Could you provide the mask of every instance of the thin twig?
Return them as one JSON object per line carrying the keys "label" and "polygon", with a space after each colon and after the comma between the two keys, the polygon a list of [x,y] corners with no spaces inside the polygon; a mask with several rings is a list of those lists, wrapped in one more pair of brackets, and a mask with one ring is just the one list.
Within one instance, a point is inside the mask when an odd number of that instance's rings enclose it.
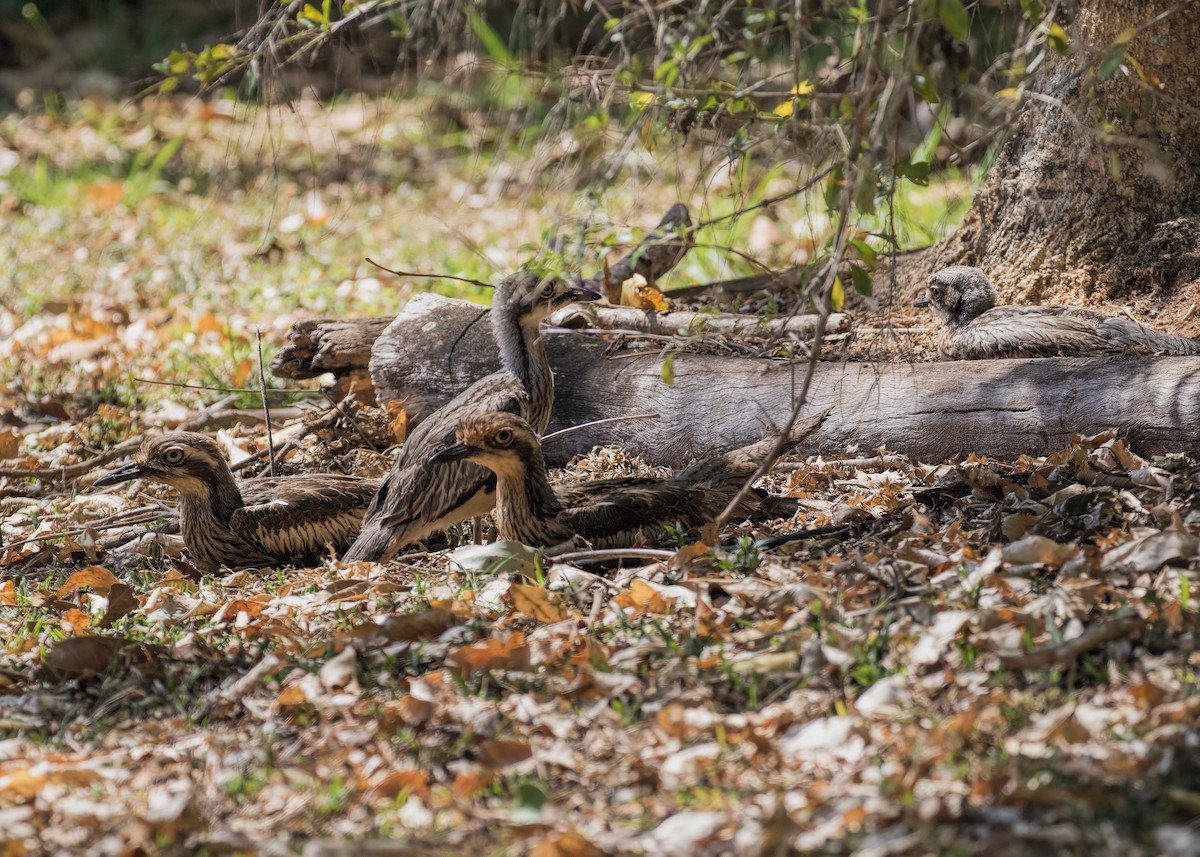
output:
{"label": "thin twig", "polygon": [[468,278],[445,274],[429,274],[399,271],[388,268],[376,262],[369,257],[366,257],[365,261],[379,269],[397,276],[406,277],[438,279],[446,279],[459,281],[485,288],[495,288],[494,284],[484,282]]}
{"label": "thin twig", "polygon": [[645,548],[630,548],[626,549],[608,549],[590,550],[569,552],[551,558],[556,562],[563,563],[570,563],[584,561],[597,561],[626,558],[637,559],[648,559],[660,561],[668,560],[677,555],[675,551]]}
{"label": "thin twig", "polygon": [[261,328],[256,328],[256,334],[258,369],[262,404],[266,426],[267,436],[267,446],[269,462],[269,473],[272,478],[277,477],[277,469],[274,451],[274,443],[263,361]]}
{"label": "thin twig", "polygon": [[637,414],[599,419],[561,429],[541,437],[542,443],[560,436],[591,427],[604,424],[630,420],[649,419],[657,419],[662,417],[657,413],[643,413]]}

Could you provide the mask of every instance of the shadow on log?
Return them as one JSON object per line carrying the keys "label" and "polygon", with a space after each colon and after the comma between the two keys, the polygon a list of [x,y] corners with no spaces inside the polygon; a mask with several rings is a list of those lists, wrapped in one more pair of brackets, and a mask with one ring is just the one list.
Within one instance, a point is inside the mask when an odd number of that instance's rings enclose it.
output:
{"label": "shadow on log", "polygon": [[[1200,438],[1200,358],[1117,358],[1008,360],[906,364],[826,362],[819,365],[805,414],[830,408],[830,415],[800,451],[838,454],[851,445],[864,452],[880,446],[929,462],[968,452],[1006,457],[1046,453],[1066,446],[1075,432],[1092,433],[1116,426],[1142,454],[1192,449]],[[745,445],[786,420],[806,367],[779,361],[678,353],[673,359],[674,385],[663,382],[661,355],[609,356],[606,341],[568,331],[548,336],[547,351],[556,376],[556,399],[550,431],[599,419],[657,411],[661,417],[603,424],[554,438],[545,445],[548,462],[561,463],[599,443],[615,443],[651,462],[677,467],[708,451]],[[486,324],[477,323],[455,344],[467,323],[482,313],[480,306],[430,295],[416,296],[374,344],[370,368],[379,401],[403,400],[414,423],[500,364]]]}

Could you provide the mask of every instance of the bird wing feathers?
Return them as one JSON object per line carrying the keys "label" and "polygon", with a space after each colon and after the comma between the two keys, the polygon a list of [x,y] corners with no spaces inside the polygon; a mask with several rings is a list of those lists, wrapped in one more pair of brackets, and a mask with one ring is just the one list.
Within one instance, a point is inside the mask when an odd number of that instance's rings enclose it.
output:
{"label": "bird wing feathers", "polygon": [[247,480],[240,487],[246,505],[234,512],[228,525],[232,533],[247,543],[260,544],[283,557],[297,557],[322,551],[325,544],[347,546],[356,535],[365,510],[380,484],[379,480],[322,475]]}
{"label": "bird wing feathers", "polygon": [[430,467],[429,460],[455,432],[459,421],[471,415],[500,411],[525,414],[530,399],[516,376],[501,371],[480,380],[422,421],[402,446],[384,483],[368,511],[362,527],[363,535],[347,555],[348,559],[379,560],[394,548],[419,541],[455,523],[490,510],[494,504],[495,476],[485,468],[467,461],[454,461]]}
{"label": "bird wing feathers", "polygon": [[565,508],[558,516],[558,522],[597,546],[626,546],[636,541],[639,534],[652,543],[658,541],[663,527],[677,522],[688,528],[698,525],[713,516],[708,513],[713,493],[686,482],[669,479],[630,477],[557,487],[555,492]]}
{"label": "bird wing feathers", "polygon": [[945,327],[939,339],[939,351],[949,359],[973,359],[1001,357],[1079,357],[1112,354],[1153,354],[1162,352],[1179,355],[1200,354],[1200,342],[1154,330],[1127,318],[1111,316],[1083,307],[1001,306],[988,310],[963,327]]}
{"label": "bird wing feathers", "polygon": [[963,327],[944,327],[939,339],[939,349],[942,355],[950,359],[983,359],[1001,357],[1095,356],[1114,352],[1114,346],[1097,332],[1097,326],[1105,317],[1099,313],[1076,307],[1016,307],[1004,306],[990,309]]}

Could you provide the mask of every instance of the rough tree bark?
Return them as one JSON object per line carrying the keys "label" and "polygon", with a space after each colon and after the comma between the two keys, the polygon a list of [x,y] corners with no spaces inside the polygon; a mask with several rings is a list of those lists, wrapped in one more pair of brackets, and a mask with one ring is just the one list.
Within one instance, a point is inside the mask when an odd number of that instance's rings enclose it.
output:
{"label": "rough tree bark", "polygon": [[[1176,0],[1082,0],[1070,32],[1073,54],[1065,57],[1053,55],[1031,85],[1028,110],[1005,145],[959,230],[938,245],[897,265],[902,287],[895,299],[908,300],[928,274],[948,264],[978,265],[989,273],[1006,302],[1128,305],[1161,328],[1190,335],[1200,327],[1200,226],[1200,5]],[[1119,36],[1137,30],[1127,45],[1124,66],[1110,79],[1100,80],[1096,70]]]}
{"label": "rough tree bark", "polygon": [[[1009,457],[1050,452],[1068,445],[1074,432],[1094,433],[1116,426],[1142,454],[1194,448],[1200,440],[1200,358],[1047,359],[925,363],[820,363],[806,414],[830,409],[830,414],[804,447],[807,452],[838,453],[853,445],[864,451],[883,446],[928,462],[967,452]],[[777,360],[757,360],[680,353],[673,360],[673,384],[662,379],[663,354],[609,354],[602,338],[565,331],[547,338],[547,353],[557,379],[551,431],[609,417],[657,413],[658,419],[634,419],[591,427],[549,441],[545,452],[550,463],[561,463],[599,443],[614,443],[654,463],[678,466],[705,452],[739,446],[760,439],[770,427],[784,424],[806,367]],[[404,401],[412,425],[479,378],[499,368],[497,348],[482,323],[459,336],[481,310],[474,305],[427,294],[411,301],[374,344],[371,375],[380,400]]]}

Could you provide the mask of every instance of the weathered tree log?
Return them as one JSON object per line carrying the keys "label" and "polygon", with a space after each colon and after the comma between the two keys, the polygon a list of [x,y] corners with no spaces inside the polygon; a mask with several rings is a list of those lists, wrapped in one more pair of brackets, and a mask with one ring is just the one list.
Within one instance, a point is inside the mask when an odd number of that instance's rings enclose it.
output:
{"label": "weathered tree log", "polygon": [[[764,341],[789,336],[809,340],[815,332],[817,315],[766,317],[745,314],[701,313],[674,311],[662,313],[627,307],[590,304],[569,307],[550,317],[550,327],[594,328],[669,336],[683,330],[716,334],[746,341]],[[294,379],[309,379],[329,371],[339,376],[368,368],[374,343],[393,320],[386,318],[363,318],[359,319],[317,319],[297,322],[288,333],[289,341],[278,351],[269,368],[274,376]],[[832,313],[827,322],[826,336],[849,332],[850,316]],[[477,315],[483,308],[462,302],[450,302],[447,306],[458,304]]]}
{"label": "weathered tree log", "polygon": [[[929,462],[968,452],[1009,457],[1047,452],[1067,446],[1074,432],[1092,433],[1116,426],[1144,454],[1193,448],[1200,442],[1200,358],[1145,358],[1004,360],[910,364],[822,362],[812,385],[808,413],[830,408],[830,415],[804,447],[810,452],[835,453],[853,445],[864,452],[882,446]],[[806,368],[783,361],[678,354],[673,358],[674,385],[663,382],[661,356],[607,356],[607,343],[596,337],[567,332],[548,337],[547,352],[556,375],[556,399],[551,431],[603,418],[657,412],[661,417],[609,423],[566,434],[547,443],[547,460],[559,464],[599,443],[616,443],[654,463],[678,466],[707,451],[744,445],[761,437],[766,427],[784,424]],[[473,305],[432,296],[416,297],[376,343],[370,366],[379,401],[403,400],[414,423],[500,364],[485,323],[461,331],[482,309]]]}
{"label": "weathered tree log", "polygon": [[[631,307],[579,304],[562,310],[549,320],[552,326],[574,329],[594,329],[624,331],[669,336],[681,333],[717,335],[751,341],[772,340],[790,336],[811,340],[816,331],[818,315],[763,317],[747,314],[707,313],[684,311],[654,312]],[[849,332],[850,316],[839,313],[828,316],[825,334],[831,335]]]}
{"label": "weathered tree log", "polygon": [[329,372],[339,374],[367,367],[375,340],[393,320],[389,318],[363,318],[359,319],[314,319],[295,322],[288,334],[288,343],[277,352],[270,365],[271,375],[293,379],[307,379]]}

